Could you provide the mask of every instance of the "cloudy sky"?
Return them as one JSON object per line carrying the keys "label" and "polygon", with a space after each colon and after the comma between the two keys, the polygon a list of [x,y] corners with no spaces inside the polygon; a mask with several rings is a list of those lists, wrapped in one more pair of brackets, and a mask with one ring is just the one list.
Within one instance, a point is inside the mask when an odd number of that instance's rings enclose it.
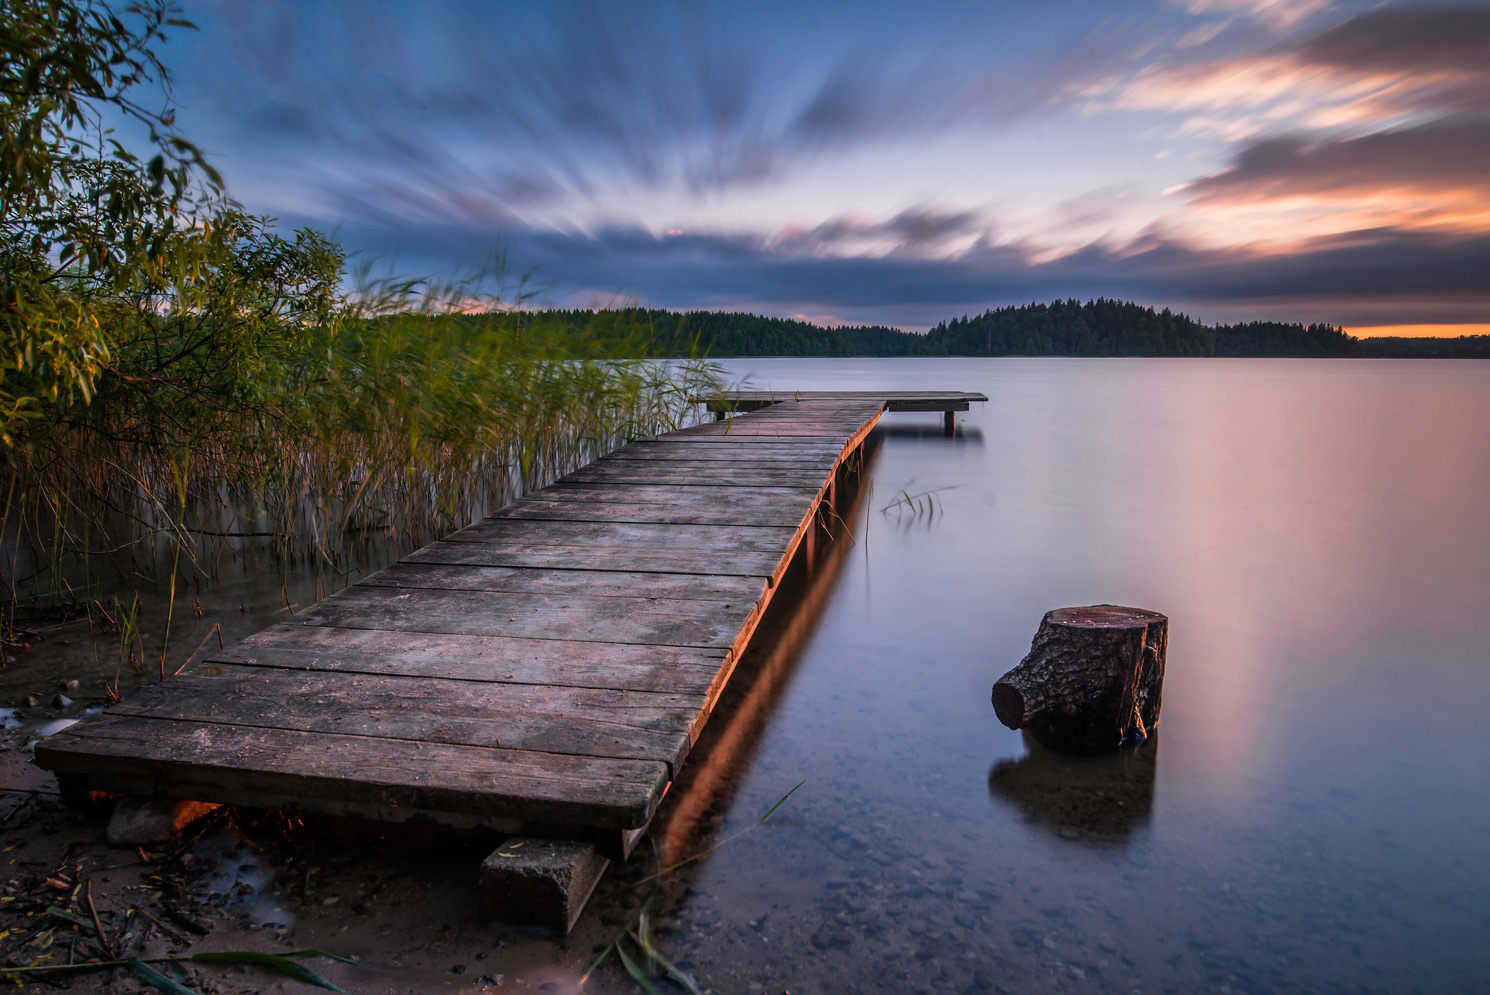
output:
{"label": "cloudy sky", "polygon": [[547,302],[745,309],[830,322],[880,322],[914,328],[1006,303],[1104,295],[1182,309],[1207,321],[1264,318],[1335,322],[1366,335],[1405,325],[1452,333],[1490,331],[1490,5],[1312,0],[1120,0],[1053,2],[547,2],[348,0],[226,0],[186,5],[202,30],[177,36],[171,54],[183,131],[213,154],[235,196],[252,210],[334,232],[348,247],[412,273],[470,268],[502,251],[513,279],[531,271]]}

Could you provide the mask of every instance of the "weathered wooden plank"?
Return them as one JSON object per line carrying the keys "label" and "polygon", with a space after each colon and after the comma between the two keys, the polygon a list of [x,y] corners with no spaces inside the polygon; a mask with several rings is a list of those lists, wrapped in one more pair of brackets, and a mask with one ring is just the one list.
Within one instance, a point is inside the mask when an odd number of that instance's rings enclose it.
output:
{"label": "weathered wooden plank", "polygon": [[108,710],[108,714],[199,721],[443,744],[492,747],[581,756],[660,760],[674,772],[694,740],[706,696],[446,680],[435,678],[273,671],[260,668],[208,663],[160,684],[146,688]]}
{"label": "weathered wooden plank", "polygon": [[726,507],[722,508],[679,506],[675,505],[651,506],[646,504],[591,501],[535,500],[518,502],[499,511],[494,517],[553,521],[606,522],[639,524],[728,525],[796,527],[813,505],[810,499],[791,505],[757,508]]}
{"label": "weathered wooden plank", "polygon": [[[711,411],[763,411],[787,402],[817,403],[827,401],[863,401],[863,392],[825,391],[729,391],[699,399]],[[970,401],[986,402],[989,398],[983,393],[950,391],[886,391],[874,393],[874,398],[883,400],[888,411],[918,410],[929,411],[967,410]]]}
{"label": "weathered wooden plank", "polygon": [[[753,550],[693,550],[657,547],[526,544],[516,540],[496,541],[436,542],[411,554],[401,562],[605,571],[641,572],[652,574],[676,574],[681,576],[726,575],[763,578],[775,576],[782,565],[782,553]],[[510,520],[517,524],[592,524]]]}
{"label": "weathered wooden plank", "polygon": [[624,571],[534,569],[462,564],[421,563],[403,560],[358,581],[359,585],[407,589],[458,590],[662,598],[708,601],[757,600],[763,592],[764,580],[758,577],[645,573]]}
{"label": "weathered wooden plank", "polygon": [[[877,400],[867,403],[863,400],[842,399],[808,402],[788,402],[761,408],[750,419],[741,419],[741,425],[799,424],[806,425],[830,423],[857,423],[874,417],[883,411],[885,401]],[[908,399],[899,399],[903,403],[926,403],[922,400],[912,402]]]}
{"label": "weathered wooden plank", "polygon": [[818,453],[825,450],[836,454],[842,452],[846,433],[827,436],[813,435],[794,436],[758,435],[742,430],[725,431],[725,427],[738,423],[742,419],[732,419],[725,422],[706,423],[696,428],[710,430],[705,432],[688,429],[641,442],[675,445],[725,445],[732,444],[744,446],[779,447],[787,452],[793,449],[800,453]]}
{"label": "weathered wooden plank", "polygon": [[600,462],[631,459],[650,460],[683,460],[691,462],[716,461],[742,461],[786,468],[821,468],[824,472],[835,463],[843,447],[839,444],[814,445],[784,444],[777,447],[758,439],[752,439],[749,446],[699,445],[699,441],[716,441],[708,438],[679,441],[665,437],[654,441],[635,442],[604,456]]}
{"label": "weathered wooden plank", "polygon": [[989,400],[984,393],[943,390],[879,390],[869,391],[847,390],[775,391],[767,390],[732,390],[709,396],[708,400],[769,398],[779,402],[795,400],[806,404],[828,400],[846,400],[860,402],[868,400],[929,399],[971,400],[984,401]]}
{"label": "weathered wooden plank", "polygon": [[560,483],[533,492],[509,506],[554,501],[593,503],[637,503],[653,506],[761,509],[766,508],[800,508],[811,506],[826,481],[826,476],[811,487],[790,487],[763,485],[746,487],[713,485],[702,481],[695,486],[680,486],[676,484],[608,481]]}
{"label": "weathered wooden plank", "polygon": [[779,487],[818,490],[826,479],[827,469],[808,466],[801,469],[786,469],[760,462],[743,464],[696,461],[653,461],[633,460],[603,460],[592,463],[560,479],[554,486],[574,484],[619,483],[719,488],[724,487]]}
{"label": "weathered wooden plank", "polygon": [[742,599],[739,603],[699,602],[659,599],[455,591],[402,592],[381,588],[352,586],[303,610],[283,624],[446,633],[468,635],[504,635],[508,637],[729,648],[741,627],[756,612],[756,603]]}
{"label": "weathered wooden plank", "polygon": [[441,677],[445,679],[675,692],[708,695],[728,651],[716,648],[653,646],[586,641],[538,640],[496,636],[474,636],[314,626],[275,625],[222,650],[210,650],[205,660],[290,670]]}
{"label": "weathered wooden plank", "polygon": [[707,438],[745,443],[749,440],[768,440],[776,442],[786,439],[799,439],[825,441],[844,440],[852,433],[853,427],[844,423],[824,423],[820,425],[811,425],[783,420],[780,424],[757,425],[744,423],[744,419],[733,419],[722,422],[704,423],[670,435],[670,439],[681,442],[693,439]]}
{"label": "weathered wooden plank", "polygon": [[649,820],[667,782],[667,765],[657,761],[581,757],[482,747],[410,743],[406,741],[132,716],[99,715],[38,743],[37,759],[46,769],[91,778],[120,777],[153,780],[171,795],[232,802],[240,791],[261,804],[266,796],[307,797],[404,809],[464,812],[478,817],[513,818],[620,829],[640,828]]}
{"label": "weathered wooden plank", "polygon": [[741,551],[780,552],[795,532],[795,526],[762,526],[696,525],[622,522],[570,523],[527,521],[488,517],[446,537],[446,542],[519,542],[531,545],[584,546],[612,546],[651,550]]}

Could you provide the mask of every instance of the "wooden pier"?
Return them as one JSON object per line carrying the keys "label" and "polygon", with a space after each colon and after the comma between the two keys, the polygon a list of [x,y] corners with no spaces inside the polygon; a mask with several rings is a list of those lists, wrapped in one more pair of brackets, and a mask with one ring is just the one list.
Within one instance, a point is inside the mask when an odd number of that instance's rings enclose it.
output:
{"label": "wooden pier", "polygon": [[37,764],[55,772],[67,797],[91,791],[486,828],[508,834],[593,843],[603,856],[623,860],[640,837],[704,725],[789,562],[819,532],[821,511],[884,410],[961,411],[983,395],[957,393],[768,395],[737,393],[708,399],[710,409],[752,412],[627,445],[374,575],[38,744]]}

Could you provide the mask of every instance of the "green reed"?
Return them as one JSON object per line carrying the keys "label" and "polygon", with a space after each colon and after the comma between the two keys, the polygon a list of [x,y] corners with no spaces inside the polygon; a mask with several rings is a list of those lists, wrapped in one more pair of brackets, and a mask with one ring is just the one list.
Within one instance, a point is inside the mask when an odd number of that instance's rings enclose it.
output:
{"label": "green reed", "polygon": [[[210,580],[224,556],[267,554],[280,562],[335,573],[354,561],[384,560],[439,537],[631,439],[679,427],[694,413],[691,398],[718,385],[718,369],[703,361],[656,361],[645,356],[649,328],[573,329],[515,309],[463,315],[426,289],[418,301],[404,294],[366,295],[349,303],[335,319],[300,329],[290,342],[256,357],[252,377],[198,390],[188,403],[121,404],[102,389],[82,416],[29,427],[28,437],[2,454],[6,502],[0,522],[0,592],[8,602],[6,614],[96,603],[96,588],[159,578],[173,612],[180,575]],[[128,624],[130,637],[139,626],[137,605]]]}

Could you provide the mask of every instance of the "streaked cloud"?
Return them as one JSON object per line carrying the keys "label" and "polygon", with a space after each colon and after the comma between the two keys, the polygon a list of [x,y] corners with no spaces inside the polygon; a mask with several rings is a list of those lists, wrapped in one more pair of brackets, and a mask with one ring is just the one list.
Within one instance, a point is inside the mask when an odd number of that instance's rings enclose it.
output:
{"label": "streaked cloud", "polygon": [[1451,113],[1482,113],[1490,102],[1490,7],[1424,5],[1375,10],[1277,46],[1207,59],[1158,61],[1128,76],[1111,77],[1089,84],[1084,93],[1094,108],[1136,111],[1171,111],[1186,114],[1176,131],[1242,141],[1283,126],[1356,131]]}
{"label": "streaked cloud", "polygon": [[919,206],[908,208],[889,218],[873,220],[855,216],[834,217],[808,229],[790,227],[769,240],[770,244],[785,248],[804,249],[818,254],[828,251],[838,254],[903,252],[942,256],[968,246],[971,242],[988,238],[992,231],[992,224],[981,212]]}
{"label": "streaked cloud", "polygon": [[1357,137],[1312,143],[1300,137],[1267,139],[1244,148],[1229,167],[1189,184],[1183,191],[1199,202],[1239,204],[1302,199],[1357,205],[1373,200],[1404,205],[1457,219],[1460,226],[1470,230],[1490,230],[1490,121],[1441,121],[1419,127],[1390,130]]}
{"label": "streaked cloud", "polygon": [[1261,22],[1276,30],[1285,30],[1312,16],[1333,6],[1332,0],[1179,0],[1180,5],[1193,14],[1220,14],[1232,17],[1244,17]]}
{"label": "streaked cloud", "polygon": [[564,301],[632,296],[666,306],[726,306],[925,326],[949,313],[1041,297],[1102,294],[1194,308],[1204,317],[1277,317],[1398,324],[1490,319],[1490,300],[1480,291],[1490,214],[1490,6],[1396,3],[1362,10],[1362,0],[1070,0],[1055,6],[930,1],[914,13],[880,0],[703,7],[681,3],[499,5],[465,2],[419,7],[406,0],[219,1],[182,87],[188,132],[217,152],[234,191],[254,209],[330,229],[350,245],[422,270],[455,268],[504,247],[514,269],[538,268]]}
{"label": "streaked cloud", "polygon": [[[1284,318],[1369,324],[1477,321],[1490,319],[1490,236],[1382,229],[1307,239],[1278,252],[1245,247],[1203,249],[1157,234],[1120,244],[1092,244],[1053,257],[1024,244],[981,244],[956,255],[935,258],[909,253],[870,255],[823,254],[785,238],[722,233],[657,234],[637,228],[613,228],[586,235],[528,231],[503,243],[512,273],[537,269],[551,280],[549,301],[560,304],[634,302],[689,308],[748,308],[832,316],[839,321],[885,321],[923,328],[955,312],[978,310],[1002,303],[1071,296],[1116,296],[1185,309],[1203,319]],[[409,262],[439,260],[455,248],[473,257],[491,246],[469,229],[428,230],[417,234],[361,229],[354,233],[362,242],[413,254]]]}

